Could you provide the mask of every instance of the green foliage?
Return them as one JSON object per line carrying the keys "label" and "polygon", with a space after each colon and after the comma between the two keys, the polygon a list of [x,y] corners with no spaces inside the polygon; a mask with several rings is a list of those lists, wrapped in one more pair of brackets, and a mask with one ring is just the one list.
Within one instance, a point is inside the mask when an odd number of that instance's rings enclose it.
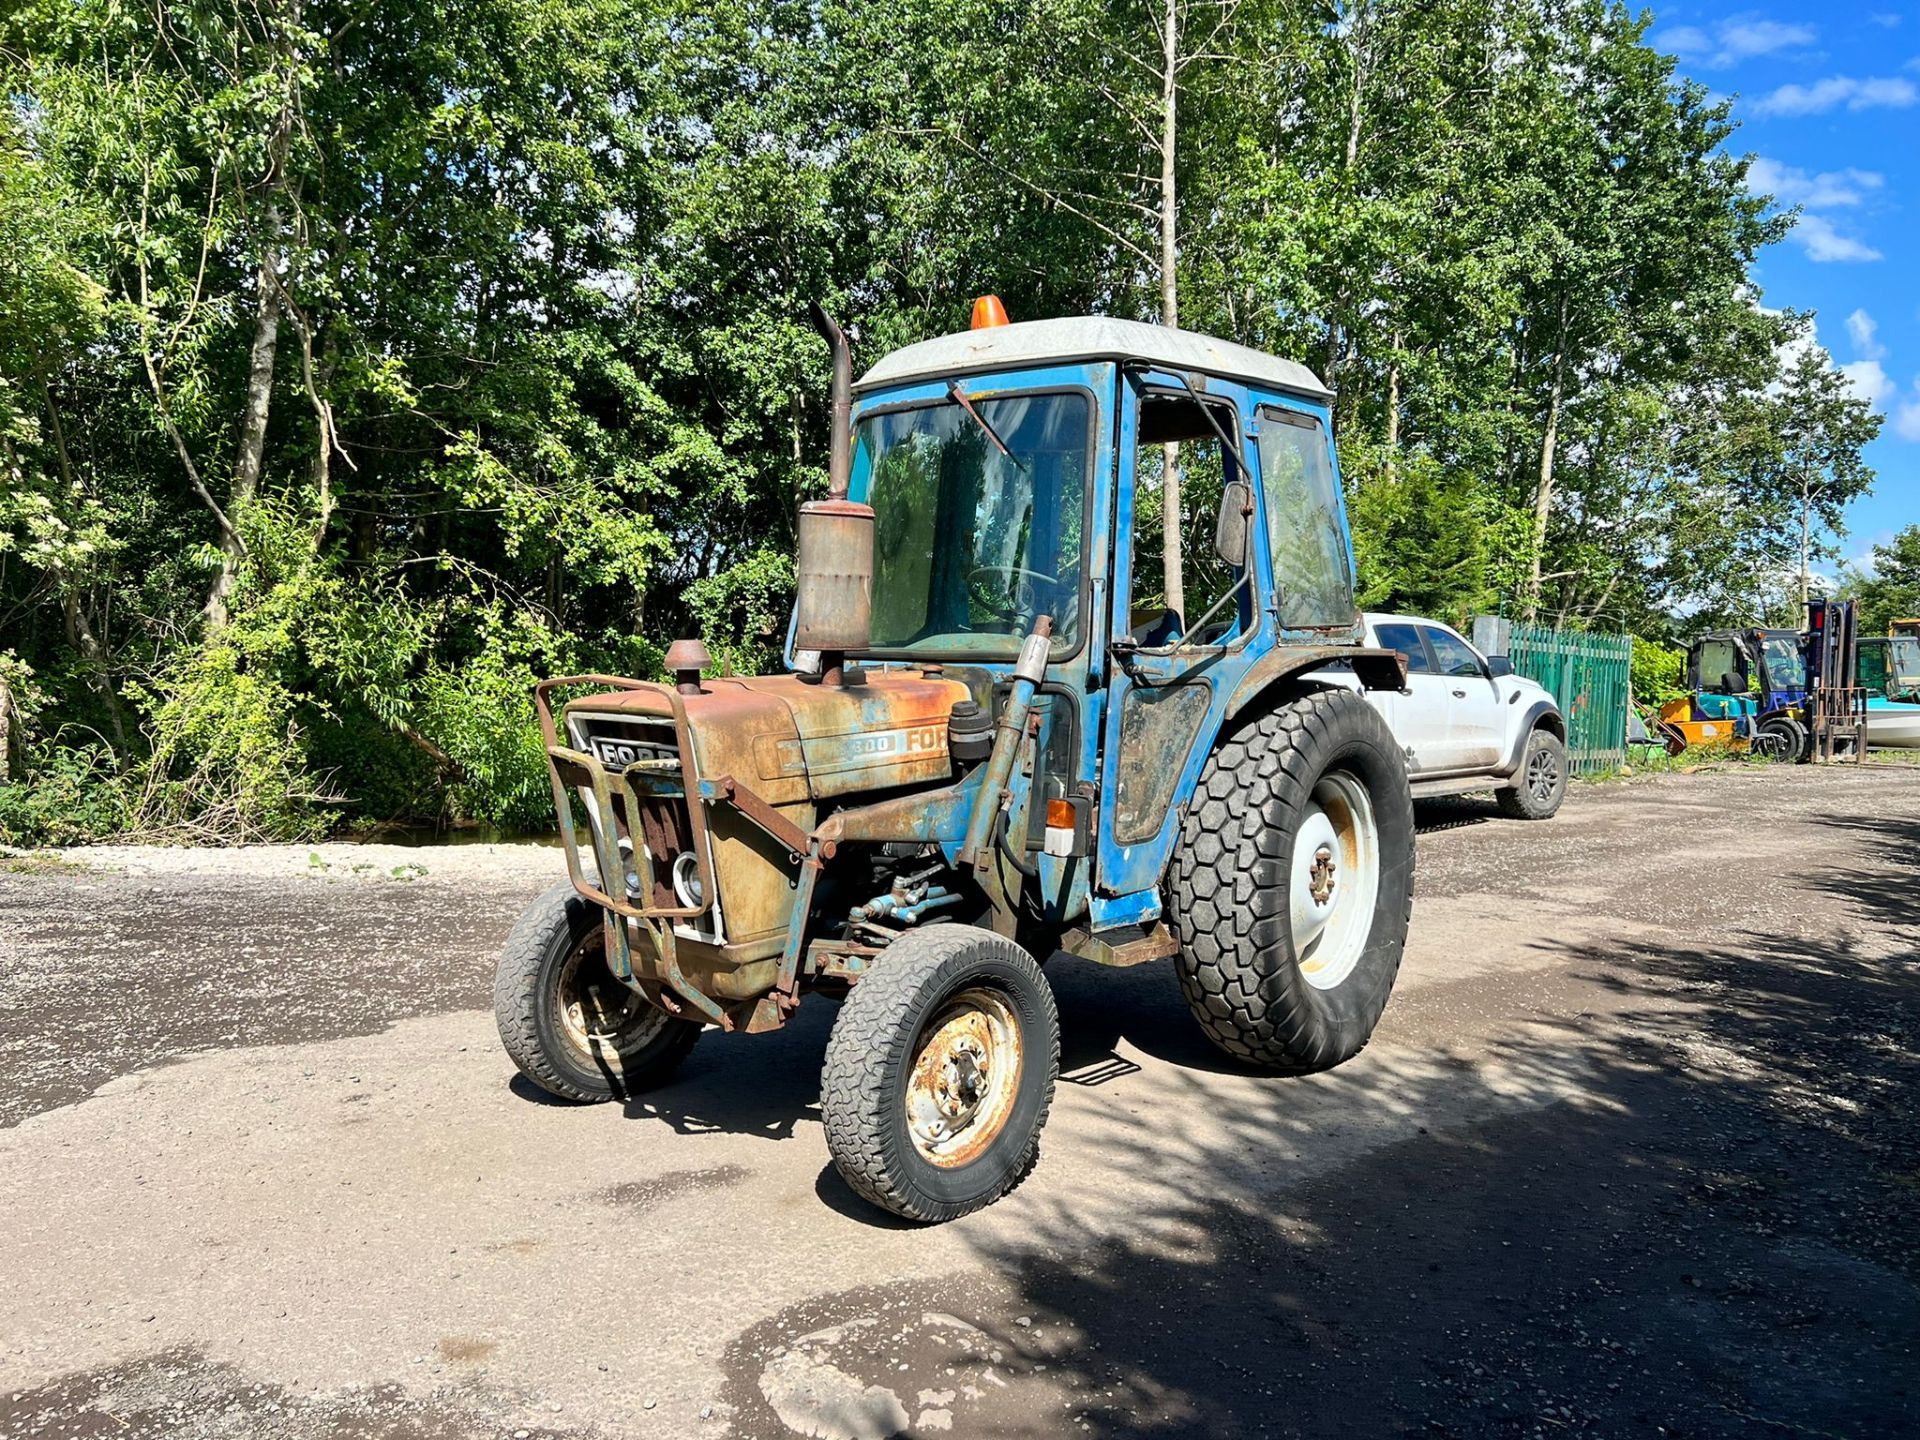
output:
{"label": "green foliage", "polygon": [[1905,526],[1886,543],[1872,546],[1873,565],[1870,573],[1848,575],[1841,592],[1858,600],[1860,611],[1860,630],[1863,635],[1886,634],[1893,620],[1920,618],[1920,524]]}
{"label": "green foliage", "polygon": [[[1332,384],[1365,601],[1451,616],[1494,607],[1556,623],[1670,634],[1674,614],[1757,618],[1813,554],[1870,475],[1859,462],[1870,419],[1847,404],[1827,356],[1783,349],[1797,323],[1756,304],[1753,258],[1784,231],[1730,154],[1729,113],[1645,42],[1645,20],[1604,0],[1224,0],[795,4],[780,0],[386,0],[348,17],[216,0],[26,0],[0,18],[10,101],[0,129],[0,632],[38,685],[30,758],[77,833],[129,826],[185,837],[305,837],[343,820],[475,818],[544,825],[548,800],[526,689],[538,675],[600,668],[656,676],[665,642],[699,632],[724,670],[776,665],[791,599],[794,504],[824,486],[827,364],[804,310],[816,298],[850,324],[862,357],[963,325],[971,296],[997,290],[1018,318],[1091,311],[1179,322],[1307,360]],[[1165,30],[1175,25],[1178,134],[1163,170]]]}
{"label": "green foliage", "polygon": [[[1423,455],[1395,457],[1395,470],[1363,480],[1350,508],[1362,608],[1420,614],[1459,624],[1486,605],[1489,595],[1490,495],[1466,473],[1452,470]],[[1374,454],[1356,443],[1341,455],[1348,474],[1362,473]]]}
{"label": "green foliage", "polygon": [[1658,706],[1687,693],[1685,682],[1686,651],[1634,636],[1631,668],[1631,684],[1634,701],[1644,705]]}

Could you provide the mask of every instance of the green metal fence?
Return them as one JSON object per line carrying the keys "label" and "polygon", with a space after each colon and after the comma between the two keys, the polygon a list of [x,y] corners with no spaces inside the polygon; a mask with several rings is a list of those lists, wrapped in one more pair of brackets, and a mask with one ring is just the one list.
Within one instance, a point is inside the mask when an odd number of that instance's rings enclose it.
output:
{"label": "green metal fence", "polygon": [[1565,630],[1513,622],[1508,651],[1516,672],[1536,681],[1553,693],[1566,719],[1570,765],[1574,774],[1590,774],[1624,764],[1627,720],[1631,694],[1630,681],[1632,642],[1629,635]]}

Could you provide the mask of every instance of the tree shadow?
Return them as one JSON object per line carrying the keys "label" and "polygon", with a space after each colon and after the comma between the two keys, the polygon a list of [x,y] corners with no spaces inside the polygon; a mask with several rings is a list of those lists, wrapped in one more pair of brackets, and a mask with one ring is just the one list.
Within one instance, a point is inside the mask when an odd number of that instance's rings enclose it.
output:
{"label": "tree shadow", "polygon": [[[1920,1135],[1911,1120],[1920,1083],[1920,954],[1882,941],[1905,923],[1912,890],[1877,862],[1868,870],[1810,874],[1803,884],[1854,894],[1876,928],[1861,934],[1754,929],[1716,945],[1618,940],[1556,945],[1560,983],[1580,988],[1577,1009],[1487,999],[1440,1034],[1373,1050],[1329,1075],[1244,1084],[1175,1071],[1149,1115],[1101,1106],[1073,1143],[1098,1179],[1050,1188],[1044,1163],[1030,1185],[958,1228],[977,1266],[926,1294],[851,1292],[807,1301],[806,1330],[865,1325],[887,1362],[843,1344],[830,1360],[863,1383],[944,1400],[900,1433],[1017,1436],[1689,1435],[1885,1435],[1920,1432],[1920,1229],[1912,1220]],[[1090,1064],[1117,1041],[1190,1024],[1167,975],[1083,976],[1053,967],[1071,1054]],[[797,1335],[803,1317],[781,1314],[750,1331],[728,1354],[729,1392],[743,1426],[779,1433],[756,1384],[776,1337]],[[914,1308],[955,1312],[967,1336],[896,1319]],[[1905,821],[1863,826],[1896,853],[1915,838]]]}

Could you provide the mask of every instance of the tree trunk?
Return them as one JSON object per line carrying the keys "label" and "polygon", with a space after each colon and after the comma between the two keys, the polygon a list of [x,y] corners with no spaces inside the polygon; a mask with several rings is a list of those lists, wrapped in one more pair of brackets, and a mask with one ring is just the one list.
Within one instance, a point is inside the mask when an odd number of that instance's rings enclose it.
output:
{"label": "tree trunk", "polygon": [[1559,327],[1549,405],[1541,449],[1535,501],[1532,554],[1524,618],[1529,623],[1536,621],[1541,592],[1544,550],[1551,511],[1557,434],[1563,398],[1565,348],[1567,332],[1567,301],[1563,295],[1559,307]]}
{"label": "tree trunk", "polygon": [[[227,511],[230,516],[240,516],[257,493],[269,415],[280,318],[277,266],[280,217],[277,204],[270,200],[265,211],[265,229],[258,264],[256,322],[251,351],[248,387],[240,425],[235,465]],[[239,537],[224,529],[220,537],[221,566],[213,581],[204,610],[210,632],[224,629],[229,617],[228,603],[243,554]]]}
{"label": "tree trunk", "polygon": [[1810,533],[1811,487],[1803,482],[1800,535],[1799,615],[1805,617],[1810,596]]}
{"label": "tree trunk", "polygon": [[[1179,324],[1177,273],[1177,190],[1178,76],[1180,0],[1167,0],[1162,37],[1163,73],[1160,199],[1161,323],[1172,328]],[[1184,583],[1182,560],[1181,485],[1179,446],[1171,441],[1163,446],[1163,570],[1166,607],[1185,620]]]}
{"label": "tree trunk", "polygon": [[4,672],[0,672],[0,786],[10,782],[10,762],[12,751],[12,721],[14,710],[14,702]]}
{"label": "tree trunk", "polygon": [[1397,331],[1392,338],[1393,355],[1389,365],[1386,434],[1386,473],[1389,480],[1397,479],[1399,442],[1401,421],[1401,370],[1399,357],[1401,337]]}

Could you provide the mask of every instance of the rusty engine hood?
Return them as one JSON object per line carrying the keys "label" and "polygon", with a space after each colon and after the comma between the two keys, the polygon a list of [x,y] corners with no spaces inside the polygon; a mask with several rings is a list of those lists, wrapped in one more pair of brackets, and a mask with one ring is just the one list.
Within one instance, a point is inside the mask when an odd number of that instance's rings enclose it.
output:
{"label": "rusty engine hood", "polygon": [[961,681],[913,672],[869,671],[865,683],[842,686],[812,683],[794,675],[704,680],[701,693],[676,695],[664,684],[584,697],[565,706],[567,719],[601,716],[669,716],[675,699],[684,702],[697,776],[706,781],[729,775],[746,782],[771,805],[822,799],[950,780],[947,723],[953,705],[970,694]]}

